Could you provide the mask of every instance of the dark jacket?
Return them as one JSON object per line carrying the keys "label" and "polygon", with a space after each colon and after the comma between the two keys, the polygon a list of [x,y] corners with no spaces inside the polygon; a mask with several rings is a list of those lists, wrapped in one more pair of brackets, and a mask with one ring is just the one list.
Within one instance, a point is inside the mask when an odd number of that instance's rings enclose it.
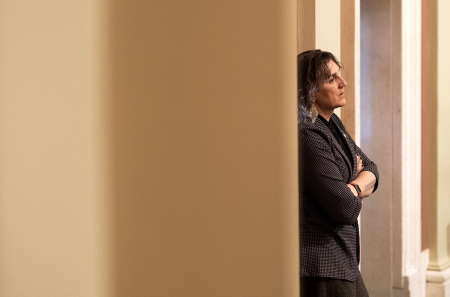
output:
{"label": "dark jacket", "polygon": [[355,179],[357,162],[356,153],[360,155],[364,165],[363,171],[370,171],[375,175],[377,180],[373,191],[377,190],[379,177],[376,165],[367,157],[355,143],[337,116],[334,113],[330,119],[338,128],[338,132],[343,134],[353,158],[353,162],[351,162],[326,125],[318,118],[314,124],[310,121],[299,125],[300,197],[300,268],[301,276],[324,277],[354,281],[358,275],[359,253],[359,229],[357,220],[362,207],[362,202],[360,198],[354,196],[347,184]]}

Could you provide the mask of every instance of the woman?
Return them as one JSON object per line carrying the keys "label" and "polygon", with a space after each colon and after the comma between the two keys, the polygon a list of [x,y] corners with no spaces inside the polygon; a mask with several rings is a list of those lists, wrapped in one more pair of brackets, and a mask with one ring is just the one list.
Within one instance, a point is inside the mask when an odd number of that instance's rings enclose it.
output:
{"label": "woman", "polygon": [[358,268],[360,250],[358,219],[363,201],[375,191],[378,185],[378,173],[376,165],[367,157],[355,143],[343,125],[339,117],[334,114],[334,109],[345,105],[344,89],[347,84],[340,72],[341,64],[331,53],[319,50],[313,50],[298,54],[298,105],[301,178],[300,177],[301,209],[300,217],[301,223],[300,256],[301,284],[302,296],[312,297],[331,296],[342,297],[369,296]]}

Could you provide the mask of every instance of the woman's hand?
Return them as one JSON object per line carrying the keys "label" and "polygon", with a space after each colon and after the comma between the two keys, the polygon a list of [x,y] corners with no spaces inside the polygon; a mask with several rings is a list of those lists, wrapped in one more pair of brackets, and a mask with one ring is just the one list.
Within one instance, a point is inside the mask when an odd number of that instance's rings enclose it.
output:
{"label": "woman's hand", "polygon": [[[357,184],[358,184],[362,191],[359,197],[362,198],[368,197],[373,192],[374,186],[376,182],[376,178],[374,174],[372,172],[366,171],[362,172],[364,165],[361,158],[358,153],[357,155],[356,153],[357,161],[357,167],[356,178],[353,182]],[[358,192],[357,194],[356,190],[353,185],[349,184],[346,186],[348,186],[354,195],[358,197]]]}
{"label": "woman's hand", "polygon": [[359,155],[360,154],[356,154],[357,160],[357,168],[356,177],[359,174],[364,167],[362,160]]}
{"label": "woman's hand", "polygon": [[347,185],[352,192],[355,197],[358,197],[358,194],[354,186],[350,184],[347,184]]}

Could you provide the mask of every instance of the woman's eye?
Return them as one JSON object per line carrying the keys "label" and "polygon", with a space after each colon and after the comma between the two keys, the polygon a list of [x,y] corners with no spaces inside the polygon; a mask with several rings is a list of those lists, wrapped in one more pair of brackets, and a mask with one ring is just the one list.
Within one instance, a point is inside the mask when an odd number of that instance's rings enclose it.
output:
{"label": "woman's eye", "polygon": [[329,79],[329,81],[330,83],[335,81],[335,78],[333,77]]}

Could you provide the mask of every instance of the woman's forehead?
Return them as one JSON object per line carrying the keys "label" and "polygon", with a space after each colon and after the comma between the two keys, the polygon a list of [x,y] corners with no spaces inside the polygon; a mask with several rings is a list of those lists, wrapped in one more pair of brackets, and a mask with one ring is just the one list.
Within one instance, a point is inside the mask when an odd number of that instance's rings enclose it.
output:
{"label": "woman's forehead", "polygon": [[333,60],[329,60],[327,64],[328,69],[330,70],[331,74],[338,72],[339,72],[340,68]]}

